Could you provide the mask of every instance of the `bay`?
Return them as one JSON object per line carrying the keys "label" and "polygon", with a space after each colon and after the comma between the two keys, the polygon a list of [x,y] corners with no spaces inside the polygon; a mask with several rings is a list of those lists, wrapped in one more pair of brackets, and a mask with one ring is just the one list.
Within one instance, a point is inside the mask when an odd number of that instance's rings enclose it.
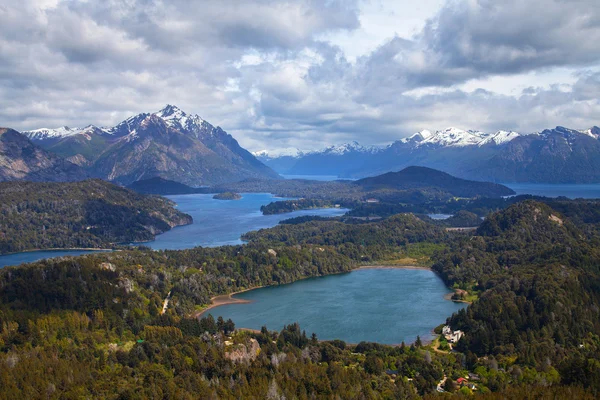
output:
{"label": "bay", "polygon": [[169,231],[157,236],[155,240],[143,244],[154,249],[185,249],[199,246],[208,247],[242,244],[241,235],[249,231],[272,227],[276,225],[282,220],[299,216],[314,215],[329,217],[339,216],[344,214],[349,210],[341,208],[334,208],[303,210],[283,214],[269,215],[263,215],[260,210],[261,206],[277,200],[286,200],[267,193],[242,193],[242,200],[215,200],[212,194],[196,194],[165,196],[177,203],[178,209],[191,215],[194,220],[193,224],[174,228]]}
{"label": "bay", "polygon": [[19,265],[23,263],[28,263],[38,261],[43,259],[67,256],[77,256],[85,254],[96,253],[103,251],[101,250],[42,250],[40,251],[34,251],[10,254],[0,256],[0,268],[12,265]]}
{"label": "bay", "polygon": [[563,196],[571,199],[582,198],[600,198],[600,184],[551,184],[529,183],[510,183],[504,185],[514,190],[518,195],[525,194],[550,197],[558,197]]}
{"label": "bay", "polygon": [[238,294],[234,298],[249,300],[250,303],[227,304],[209,310],[206,314],[233,320],[237,327],[260,329],[263,325],[272,330],[279,330],[288,324],[298,322],[308,336],[314,332],[322,340],[340,339],[350,343],[369,341],[388,344],[412,343],[418,335],[424,340],[432,339],[432,329],[445,321],[453,313],[467,305],[450,301],[444,298],[450,291],[433,271],[421,269],[408,269],[390,268],[386,269],[363,269],[343,274],[307,279],[284,285],[261,288]]}

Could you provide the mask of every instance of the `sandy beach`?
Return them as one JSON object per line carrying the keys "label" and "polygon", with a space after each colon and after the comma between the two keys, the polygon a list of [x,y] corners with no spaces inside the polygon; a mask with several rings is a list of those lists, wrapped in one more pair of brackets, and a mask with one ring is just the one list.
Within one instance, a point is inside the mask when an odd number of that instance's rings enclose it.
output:
{"label": "sandy beach", "polygon": [[258,286],[260,287],[255,287],[239,291],[224,295],[215,296],[211,298],[211,304],[206,308],[196,313],[195,317],[200,318],[206,313],[210,310],[219,306],[230,304],[246,304],[252,302],[248,300],[239,299],[232,297],[237,294],[256,289],[260,288],[265,286]]}
{"label": "sandy beach", "polygon": [[408,265],[368,265],[366,266],[361,266],[357,268],[352,270],[353,271],[367,269],[408,269],[427,270],[431,270],[431,268],[429,267],[424,266]]}

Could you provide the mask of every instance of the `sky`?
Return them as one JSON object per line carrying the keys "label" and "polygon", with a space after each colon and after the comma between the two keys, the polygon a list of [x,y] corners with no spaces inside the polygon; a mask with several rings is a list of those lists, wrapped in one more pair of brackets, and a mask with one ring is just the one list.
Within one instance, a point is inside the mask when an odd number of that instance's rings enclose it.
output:
{"label": "sky", "polygon": [[167,103],[222,127],[250,151],[291,149],[312,150],[356,140],[363,145],[383,145],[424,129],[435,130],[453,127],[486,131],[509,130],[528,133],[559,125],[581,130],[600,123],[600,8],[595,0],[427,0],[414,1],[362,0],[208,0],[196,1],[174,0],[0,0],[0,125],[20,130],[65,126],[112,126],[135,113],[159,111]]}

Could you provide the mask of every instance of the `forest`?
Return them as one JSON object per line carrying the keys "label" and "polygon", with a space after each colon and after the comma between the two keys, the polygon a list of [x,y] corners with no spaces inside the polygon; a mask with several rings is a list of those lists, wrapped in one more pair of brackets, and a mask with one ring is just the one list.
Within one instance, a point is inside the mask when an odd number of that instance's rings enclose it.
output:
{"label": "forest", "polygon": [[19,182],[0,182],[0,254],[36,249],[61,248],[96,248],[111,247],[119,243],[138,242],[152,240],[157,234],[170,230],[172,227],[192,223],[192,218],[176,209],[174,203],[166,198],[143,195],[100,180],[89,180],[81,182],[61,183]]}
{"label": "forest", "polygon": [[[473,232],[451,232],[406,213],[372,222],[356,223],[315,219],[248,233],[245,245],[175,251],[152,251],[146,248],[50,260],[0,269],[0,398],[66,398],[99,397],[120,399],[163,398],[360,398],[463,398],[474,395],[484,398],[553,398],[592,399],[600,395],[600,266],[598,203],[558,201],[553,206],[529,199],[492,214]],[[324,342],[295,324],[284,327],[265,327],[259,332],[235,329],[235,322],[209,316],[200,320],[194,318],[210,301],[211,297],[253,287],[282,284],[307,277],[346,272],[365,263],[411,259],[436,271],[449,286],[456,288],[471,302],[467,309],[448,317],[447,324],[466,333],[452,352],[442,340],[424,344],[420,339],[395,347],[371,343],[347,344],[339,340]],[[435,388],[444,378],[443,394]],[[162,312],[164,299],[170,298],[166,312]],[[463,384],[466,376],[473,386]]]}

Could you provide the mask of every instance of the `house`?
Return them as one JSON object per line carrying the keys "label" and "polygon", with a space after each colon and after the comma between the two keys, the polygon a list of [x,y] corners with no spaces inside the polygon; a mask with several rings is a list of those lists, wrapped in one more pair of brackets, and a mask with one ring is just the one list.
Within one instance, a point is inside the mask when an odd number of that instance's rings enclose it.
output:
{"label": "house", "polygon": [[442,329],[442,333],[448,342],[452,343],[456,343],[463,337],[464,333],[460,330],[452,331],[450,326],[444,326]]}
{"label": "house", "polygon": [[462,338],[464,334],[462,331],[458,330],[456,331],[454,331],[450,336],[450,338],[447,338],[449,342],[454,343],[458,343],[458,341]]}
{"label": "house", "polygon": [[478,374],[473,373],[469,373],[468,375],[468,379],[472,381],[476,381],[480,380],[480,378]]}
{"label": "house", "polygon": [[462,377],[458,378],[456,382],[457,382],[458,385],[462,387],[464,385],[468,384],[468,380]]}

